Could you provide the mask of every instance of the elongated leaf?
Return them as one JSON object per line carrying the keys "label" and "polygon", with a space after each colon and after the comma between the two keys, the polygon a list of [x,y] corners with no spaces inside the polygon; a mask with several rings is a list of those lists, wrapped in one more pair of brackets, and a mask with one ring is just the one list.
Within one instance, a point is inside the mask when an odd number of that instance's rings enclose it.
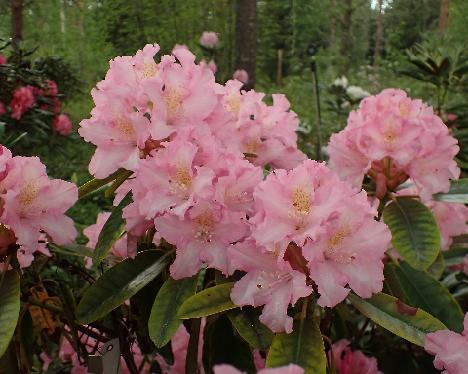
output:
{"label": "elongated leaf", "polygon": [[267,350],[271,344],[274,334],[270,329],[260,322],[258,313],[252,308],[245,307],[241,310],[233,310],[228,312],[227,314],[232,324],[243,339],[248,342],[250,346],[263,350]]}
{"label": "elongated leaf", "polygon": [[146,251],[138,254],[135,259],[128,258],[108,270],[93,284],[87,288],[77,308],[76,313],[77,319],[84,324],[90,323],[104,316],[135,294],[159,274],[169,262],[172,253],[167,253],[161,257],[158,251]]}
{"label": "elongated leaf", "polygon": [[114,244],[121,236],[123,232],[124,221],[122,217],[122,209],[132,201],[131,192],[129,192],[116,208],[114,208],[111,214],[105,223],[99,235],[93,255],[93,266],[99,265],[106,256]]}
{"label": "elongated leaf", "polygon": [[93,255],[93,250],[83,245],[76,244],[66,245],[59,246],[53,243],[49,243],[49,248],[54,252],[62,254],[80,257],[92,257]]}
{"label": "elongated leaf", "polygon": [[159,291],[155,299],[151,312],[150,318],[148,322],[149,335],[158,348],[163,346],[168,343],[175,333],[182,322],[182,320],[178,318],[177,313],[180,307],[186,299],[195,294],[198,280],[198,276],[179,280],[170,278],[166,281]]}
{"label": "elongated leaf", "polygon": [[80,186],[78,190],[79,192],[79,197],[82,198],[87,195],[97,190],[113,181],[119,177],[121,177],[124,175],[132,175],[129,171],[124,169],[120,169],[115,172],[109,176],[103,179],[98,179],[94,178]]}
{"label": "elongated leaf", "polygon": [[350,294],[348,298],[356,309],[369,318],[375,323],[379,325],[398,336],[412,343],[420,346],[424,346],[424,337],[428,333],[447,328],[441,321],[422,310],[408,306],[395,297],[383,293],[379,293],[368,299],[365,300],[354,294]]}
{"label": "elongated leaf", "polygon": [[227,310],[233,309],[237,307],[231,300],[230,295],[231,290],[234,284],[233,282],[230,282],[217,285],[213,287],[204,290],[188,298],[182,305],[179,310],[179,318],[184,319],[205,317],[206,316],[221,312]]}
{"label": "elongated leaf", "polygon": [[274,338],[266,360],[266,367],[275,367],[284,366],[293,363],[303,368],[306,374],[326,374],[326,357],[324,349],[324,345],[320,330],[313,318],[309,318],[302,320],[295,320],[293,328],[293,332],[289,334],[283,333],[277,334]]}
{"label": "elongated leaf", "polygon": [[[4,354],[14,333],[19,315],[20,307],[20,280],[16,271],[10,270],[5,273],[3,277],[3,281],[0,286],[0,357]],[[2,275],[0,274],[0,280]]]}
{"label": "elongated leaf", "polygon": [[462,264],[466,255],[468,255],[468,248],[464,247],[457,246],[453,247],[452,247],[447,251],[442,252],[443,257],[445,262],[447,266],[456,265]]}
{"label": "elongated leaf", "polygon": [[392,245],[405,260],[414,268],[420,270],[425,270],[434,262],[437,257],[440,250],[440,234],[435,220],[430,210],[424,205],[415,199],[407,197],[399,197],[385,208],[383,212],[384,221],[390,229],[392,234]]}
{"label": "elongated leaf", "polygon": [[409,305],[420,308],[437,318],[450,329],[459,332],[463,331],[463,319],[464,315],[460,306],[444,286],[439,282],[430,276],[427,272],[421,271],[416,271],[403,261],[396,269],[396,273],[405,292],[407,297],[407,301]]}
{"label": "elongated leaf", "polygon": [[427,270],[431,276],[432,275],[435,279],[440,279],[445,269],[445,262],[442,253],[441,254],[440,252],[435,261],[431,264]]}
{"label": "elongated leaf", "polygon": [[433,196],[434,200],[443,201],[453,203],[464,203],[464,204],[468,203],[468,178],[457,180],[451,181],[451,186],[449,192],[436,194]]}

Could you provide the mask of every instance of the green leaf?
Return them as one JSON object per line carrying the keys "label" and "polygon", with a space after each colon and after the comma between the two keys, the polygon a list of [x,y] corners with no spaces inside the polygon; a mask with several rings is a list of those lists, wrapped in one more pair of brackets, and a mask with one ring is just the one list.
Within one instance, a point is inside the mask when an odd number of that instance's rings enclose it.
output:
{"label": "green leaf", "polygon": [[467,247],[455,246],[456,247],[452,247],[447,251],[442,252],[443,257],[445,262],[447,266],[456,265],[462,264],[466,255],[468,255],[468,249]]}
{"label": "green leaf", "polygon": [[186,299],[195,294],[198,280],[198,276],[193,277],[179,280],[170,278],[166,281],[159,291],[154,301],[150,317],[148,323],[149,334],[153,342],[160,348],[169,342],[183,321],[177,317],[177,313],[180,307]]}
{"label": "green leaf", "polygon": [[79,193],[79,198],[82,198],[90,193],[94,192],[118,178],[124,175],[127,175],[127,179],[133,172],[124,169],[120,169],[115,172],[109,176],[103,179],[98,179],[94,178],[79,187],[78,191]]}
{"label": "green leaf", "polygon": [[289,334],[283,333],[275,335],[265,363],[267,368],[283,366],[293,363],[303,368],[306,374],[325,374],[327,361],[324,349],[324,345],[320,330],[318,326],[313,318],[306,318],[308,319],[294,321],[293,332]]}
{"label": "green leaf", "polygon": [[203,363],[206,373],[212,373],[213,366],[220,364],[228,364],[235,367],[242,372],[251,373],[256,373],[251,350],[248,344],[235,334],[235,332],[229,320],[226,315],[220,315],[212,319],[208,319],[204,334],[203,357]]}
{"label": "green leaf", "polygon": [[395,297],[382,293],[378,293],[369,299],[363,299],[354,294],[349,294],[348,298],[355,308],[359,310],[364,315],[369,318],[375,323],[386,329],[396,335],[412,343],[420,346],[424,346],[424,337],[428,333],[447,328],[443,323],[423,310],[411,307],[405,304]]}
{"label": "green leaf", "polygon": [[104,316],[108,313],[116,308],[150,282],[166,267],[172,255],[172,251],[160,257],[159,251],[145,251],[139,253],[135,259],[128,258],[124,260],[108,270],[93,284],[86,289],[76,311],[77,318],[81,323],[86,324],[90,323]]}
{"label": "green leaf", "polygon": [[406,262],[402,262],[396,268],[396,273],[405,292],[407,297],[407,301],[409,305],[420,308],[437,318],[450,329],[459,332],[463,331],[463,313],[461,307],[445,287],[439,282],[433,278],[426,272],[422,271],[418,271],[412,268]]}
{"label": "green leaf", "polygon": [[431,212],[427,207],[417,200],[409,197],[398,197],[386,207],[383,212],[383,219],[391,231],[392,235],[392,245],[405,260],[414,268],[420,270],[425,270],[434,262],[440,251],[440,236],[437,224]]}
{"label": "green leaf", "polygon": [[431,264],[427,270],[431,276],[432,275],[435,279],[440,279],[445,269],[445,262],[442,253],[441,254],[440,252],[435,261]]}
{"label": "green leaf", "polygon": [[228,312],[227,314],[232,324],[243,339],[248,342],[250,346],[263,350],[267,350],[271,344],[274,335],[272,331],[262,323],[260,322],[258,313],[253,308],[245,307],[241,310],[233,310]]}
{"label": "green leaf", "polygon": [[53,243],[48,243],[49,247],[53,252],[68,255],[80,257],[92,257],[93,255],[93,250],[83,245],[76,244],[66,245],[62,245],[60,246]]}
{"label": "green leaf", "polygon": [[20,279],[18,274],[16,271],[10,270],[3,274],[0,274],[0,353],[0,357],[4,354],[14,333],[19,315],[20,307]]}
{"label": "green leaf", "polygon": [[445,193],[440,193],[433,195],[434,200],[443,201],[453,203],[464,203],[464,204],[468,203],[468,178],[463,179],[455,180],[451,180],[451,186],[449,192]]}
{"label": "green leaf", "polygon": [[231,290],[235,282],[228,282],[211,287],[196,294],[187,299],[182,305],[179,310],[179,318],[184,319],[204,317],[227,310],[233,309],[237,307],[231,300],[230,295]]}
{"label": "green leaf", "polygon": [[123,233],[124,221],[122,217],[122,209],[131,202],[132,198],[131,192],[129,192],[120,203],[117,207],[114,208],[111,214],[105,223],[99,235],[93,255],[93,266],[98,266],[106,256],[117,240],[121,237]]}

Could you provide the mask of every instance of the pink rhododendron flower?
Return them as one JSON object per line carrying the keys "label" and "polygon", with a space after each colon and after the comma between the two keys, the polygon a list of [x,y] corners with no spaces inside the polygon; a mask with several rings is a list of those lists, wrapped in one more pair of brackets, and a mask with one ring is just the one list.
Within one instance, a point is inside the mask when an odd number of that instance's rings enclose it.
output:
{"label": "pink rhododendron flower", "polygon": [[213,73],[214,74],[216,74],[217,70],[217,66],[214,60],[212,59],[207,63],[205,59],[202,59],[200,62],[200,66],[206,68],[210,69]]}
{"label": "pink rhododendron flower", "polygon": [[0,116],[6,113],[6,110],[5,106],[1,101],[0,103]]}
{"label": "pink rhododendron flower", "polygon": [[247,226],[244,213],[230,211],[218,204],[204,201],[200,201],[193,207],[189,209],[182,220],[174,214],[167,214],[155,218],[154,223],[156,228],[164,239],[170,243],[176,245],[176,259],[169,269],[174,280],[195,275],[204,262],[210,267],[216,268],[226,274],[228,273],[227,247],[245,237],[247,233]]}
{"label": "pink rhododendron flower", "polygon": [[376,195],[380,198],[388,191],[392,191],[410,177],[418,187],[420,197],[426,202],[435,193],[449,191],[450,179],[458,179],[460,171],[453,159],[459,150],[456,139],[449,134],[449,130],[433,110],[421,101],[410,99],[403,90],[387,89],[377,95],[368,97],[362,101],[358,110],[350,113],[346,128],[337,134],[332,135],[328,148],[330,156],[330,167],[344,179],[360,187],[366,173],[376,184]]}
{"label": "pink rhododendron flower", "polygon": [[249,76],[246,70],[242,69],[238,69],[233,73],[233,77],[232,78],[241,82],[244,84],[247,84],[249,80]]}
{"label": "pink rhododendron flower", "polygon": [[383,223],[375,221],[376,210],[370,206],[364,191],[358,193],[341,180],[324,165],[311,160],[307,160],[291,171],[276,170],[267,177],[265,181],[259,184],[254,192],[256,214],[249,220],[252,224],[252,236],[257,243],[269,249],[272,248],[284,255],[288,244],[292,242],[302,249],[302,256],[308,261],[307,266],[311,278],[317,285],[321,296],[318,301],[319,305],[332,307],[342,301],[350,291],[346,285],[363,297],[369,297],[383,288],[383,257],[391,238],[388,228]]}
{"label": "pink rhododendron flower", "polygon": [[7,59],[6,56],[0,54],[0,65],[3,65],[7,63]]}
{"label": "pink rhododendron flower", "polygon": [[67,136],[71,134],[72,130],[72,124],[69,118],[66,114],[60,114],[54,118],[53,122],[53,126],[54,130],[58,132],[60,135]]}
{"label": "pink rhododendron flower", "polygon": [[49,96],[57,96],[59,91],[58,92],[58,88],[57,83],[51,80],[45,80],[46,88],[45,94]]}
{"label": "pink rhododendron flower", "polygon": [[426,204],[431,208],[440,230],[441,246],[441,250],[448,250],[453,241],[453,237],[468,233],[468,227],[467,223],[468,219],[468,207],[463,204],[439,202],[437,201],[431,201]]}
{"label": "pink rhododendron flower", "polygon": [[447,115],[447,120],[451,122],[453,122],[457,120],[458,118],[458,116],[456,114],[450,113],[448,114]]}
{"label": "pink rhododendron flower", "polygon": [[52,358],[47,355],[47,353],[43,352],[41,352],[39,356],[42,362],[42,370],[43,372],[47,372],[49,365],[53,362]]}
{"label": "pink rhododendron flower", "polygon": [[468,367],[468,312],[464,319],[464,330],[461,334],[448,330],[440,330],[426,335],[424,348],[430,354],[435,355],[434,364],[435,368],[439,370],[443,370],[442,373],[449,374],[465,374]]}
{"label": "pink rhododendron flower", "polygon": [[287,315],[287,309],[290,304],[294,305],[299,298],[310,295],[313,291],[311,287],[306,285],[306,275],[298,271],[292,269],[291,265],[280,257],[277,257],[278,253],[273,252],[257,247],[252,240],[234,245],[228,249],[230,264],[230,271],[241,270],[248,272],[245,276],[235,284],[231,292],[231,299],[237,305],[242,306],[247,305],[258,306],[265,305],[259,320],[275,332],[285,331],[289,334],[292,330],[293,319]]}
{"label": "pink rhododendron flower", "polygon": [[[288,364],[290,365],[280,367],[260,369],[256,374],[302,374],[305,372],[301,367],[294,364]],[[214,366],[214,374],[246,374],[241,371],[230,365],[224,364]]]}
{"label": "pink rhododendron flower", "polygon": [[202,46],[206,48],[213,49],[217,47],[219,43],[219,41],[217,33],[212,31],[206,31],[202,33],[202,34],[199,41]]}
{"label": "pink rhododendron flower", "polygon": [[337,372],[337,374],[383,374],[378,368],[377,360],[375,358],[366,356],[362,351],[352,351],[349,346],[350,342],[348,340],[342,339],[333,344],[332,349],[329,355],[332,355]]}
{"label": "pink rhododendron flower", "polygon": [[12,99],[9,105],[12,111],[11,116],[13,119],[20,120],[23,114],[34,105],[35,101],[34,88],[33,86],[23,86],[17,88],[14,90]]}
{"label": "pink rhododendron flower", "polygon": [[[0,182],[0,222],[13,231],[17,239],[17,243],[20,247],[17,254],[18,260],[22,267],[29,266],[33,259],[33,253],[38,250],[44,252],[41,236],[41,231],[46,232],[58,245],[67,244],[74,240],[76,233],[73,222],[65,213],[78,199],[77,187],[71,183],[56,179],[49,179],[44,166],[37,157],[17,157],[9,158],[6,164],[6,174]],[[2,161],[0,156],[0,170]]]}

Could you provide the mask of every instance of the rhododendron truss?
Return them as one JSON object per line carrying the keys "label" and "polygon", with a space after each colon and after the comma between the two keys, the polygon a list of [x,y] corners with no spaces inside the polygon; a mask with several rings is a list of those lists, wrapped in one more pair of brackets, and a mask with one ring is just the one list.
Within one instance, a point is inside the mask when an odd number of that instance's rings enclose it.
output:
{"label": "rhododendron truss", "polygon": [[[409,98],[402,90],[390,89],[364,99],[358,110],[351,113],[344,131],[331,136],[329,164],[308,159],[297,146],[299,120],[283,94],[273,94],[268,105],[264,93],[244,89],[239,79],[217,84],[213,71],[185,46],[177,45],[170,55],[158,56],[159,46],[151,43],[133,55],[113,58],[105,78],[91,91],[95,106],[79,128],[80,136],[97,147],[88,167],[94,178],[77,188],[74,184],[50,178],[38,157],[18,157],[2,146],[0,150],[0,356],[21,359],[36,372],[168,373],[361,374],[431,372],[433,356],[435,368],[450,374],[466,374],[466,335],[467,277],[468,179],[455,180],[461,174],[454,159],[459,147],[440,118],[426,104]],[[77,222],[79,236],[67,212],[79,198],[107,203],[106,208]],[[15,115],[27,115],[31,97],[29,88],[15,94]],[[68,134],[72,124],[60,115],[54,122],[55,131]],[[57,87],[51,82],[41,88],[43,95],[56,95]],[[213,34],[199,41],[214,49]],[[23,341],[33,342],[33,349],[25,349]],[[96,196],[104,190],[105,201]]]}

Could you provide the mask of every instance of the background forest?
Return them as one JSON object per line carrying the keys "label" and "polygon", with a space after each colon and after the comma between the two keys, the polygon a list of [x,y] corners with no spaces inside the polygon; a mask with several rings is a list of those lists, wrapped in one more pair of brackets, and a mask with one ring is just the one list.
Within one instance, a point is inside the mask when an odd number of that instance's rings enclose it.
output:
{"label": "background forest", "polygon": [[[214,56],[218,69],[217,80],[224,83],[237,68],[244,68],[250,73],[250,84],[259,91],[285,93],[302,122],[300,137],[306,152],[312,155],[316,152],[317,141],[315,127],[318,121],[311,66],[316,66],[321,114],[322,144],[326,144],[330,134],[344,127],[347,114],[359,100],[359,92],[377,93],[386,87],[400,87],[414,97],[419,97],[437,107],[441,86],[414,69],[408,53],[414,53],[419,58],[427,52],[462,60],[466,45],[465,27],[468,14],[468,2],[461,0],[260,0],[131,0],[0,0],[0,38],[7,45],[1,53],[8,56],[12,49],[7,42],[12,37],[25,53],[34,52],[26,57],[46,69],[52,60],[51,78],[57,82],[63,94],[63,109],[72,119],[74,130],[70,137],[49,137],[46,142],[36,142],[32,148],[28,141],[20,141],[14,146],[23,154],[39,154],[46,163],[51,176],[83,182],[88,178],[87,166],[93,147],[78,140],[76,129],[81,120],[88,117],[93,105],[90,90],[105,74],[110,59],[118,55],[131,55],[147,43],[158,43],[163,53],[169,53],[175,44],[186,44],[200,59],[207,53],[199,44],[201,32],[208,30],[217,32],[221,43]],[[83,204],[75,214],[78,223],[84,225],[94,222],[95,214],[89,214],[95,204],[106,205],[108,201],[94,201],[90,198],[89,205]],[[347,85],[358,87],[357,98],[344,97],[337,78],[345,76]],[[457,106],[461,97],[459,89],[444,97],[444,109]]]}

